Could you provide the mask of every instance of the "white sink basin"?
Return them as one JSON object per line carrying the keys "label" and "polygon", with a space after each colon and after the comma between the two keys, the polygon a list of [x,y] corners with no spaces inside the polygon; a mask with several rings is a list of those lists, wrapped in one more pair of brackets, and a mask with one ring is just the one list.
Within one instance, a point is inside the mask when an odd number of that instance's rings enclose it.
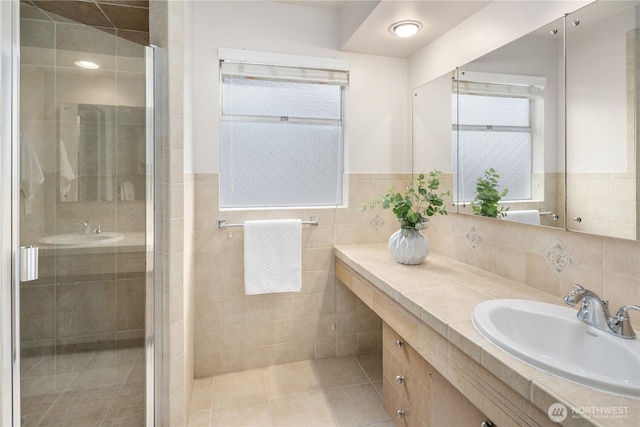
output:
{"label": "white sink basin", "polygon": [[70,234],[50,236],[39,240],[39,243],[46,245],[59,246],[91,246],[109,244],[123,239],[123,234],[112,232],[105,232],[98,234]]}
{"label": "white sink basin", "polygon": [[502,299],[483,302],[475,307],[473,315],[474,324],[481,334],[494,344],[516,357],[536,367],[558,376],[602,391],[640,398],[640,341],[621,338],[594,328],[576,319],[576,310],[559,306],[534,301],[511,299]]}

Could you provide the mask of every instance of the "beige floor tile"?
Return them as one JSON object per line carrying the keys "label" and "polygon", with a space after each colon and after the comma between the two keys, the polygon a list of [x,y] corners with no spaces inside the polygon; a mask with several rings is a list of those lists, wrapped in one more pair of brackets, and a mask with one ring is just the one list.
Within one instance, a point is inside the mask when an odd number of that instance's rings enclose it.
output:
{"label": "beige floor tile", "polygon": [[273,425],[280,427],[298,427],[302,426],[309,427],[325,427],[336,426],[326,399],[324,395],[321,391],[282,397],[271,401],[271,406]]}
{"label": "beige floor tile", "polygon": [[382,381],[382,351],[377,351],[375,352],[360,354],[355,355],[358,362],[371,382],[378,382]]}
{"label": "beige floor tile", "polygon": [[189,412],[196,412],[204,410],[208,410],[211,409],[213,389],[213,377],[208,377],[204,378],[196,378],[194,381]]}
{"label": "beige floor tile", "polygon": [[117,350],[110,350],[98,352],[95,355],[89,362],[84,369],[85,371],[90,370],[99,370],[111,368],[132,366],[143,352],[142,348],[137,347],[135,348],[128,348]]}
{"label": "beige floor tile", "polygon": [[383,408],[382,401],[374,387],[370,384],[357,385],[328,390],[324,392],[327,398],[330,408],[338,426],[350,427],[363,426],[375,423],[390,421],[386,413]]}
{"label": "beige floor tile", "polygon": [[328,359],[321,359],[313,361],[313,368],[320,384],[321,388],[326,389],[351,385],[369,383],[368,379],[358,364],[352,356],[346,356]]}
{"label": "beige floor tile", "polygon": [[372,384],[378,393],[378,394],[382,399],[383,395],[383,383],[384,382],[380,381]]}
{"label": "beige floor tile", "polygon": [[142,348],[131,348],[114,351],[63,354],[21,359],[29,367],[28,371],[23,371],[22,386],[22,412],[27,418],[25,425],[49,425],[72,426],[99,425],[107,426],[116,425],[121,427],[132,426],[140,426],[144,424],[145,391],[144,383],[145,379],[144,352]]}
{"label": "beige floor tile", "polygon": [[232,427],[236,426],[241,427],[270,427],[278,425],[272,422],[270,407],[269,402],[261,402],[247,405],[240,408],[235,407],[213,410],[211,416],[211,427]]}
{"label": "beige floor tile", "polygon": [[264,371],[269,395],[269,399],[279,398],[283,396],[309,392],[319,390],[320,385],[313,361],[302,361],[283,365],[279,365],[267,367]]}
{"label": "beige floor tile", "polygon": [[73,353],[68,354],[47,356],[43,357],[41,361],[31,369],[25,377],[34,377],[55,375],[81,372],[94,355],[94,353]]}
{"label": "beige floor tile", "polygon": [[31,357],[22,357],[20,363],[21,376],[26,378],[30,372],[43,358],[42,356],[35,356]]}
{"label": "beige floor tile", "polygon": [[267,389],[264,370],[260,369],[254,369],[240,372],[218,375],[213,377],[212,392],[212,408],[217,409],[241,406],[252,403],[265,402],[268,400]]}
{"label": "beige floor tile", "polygon": [[194,411],[190,412],[188,420],[188,427],[210,427],[211,410],[202,410],[200,411]]}
{"label": "beige floor tile", "polygon": [[71,374],[66,374],[47,377],[23,378],[21,381],[21,396],[30,396],[47,395],[64,391],[75,378],[78,374],[73,373]]}
{"label": "beige floor tile", "polygon": [[80,372],[73,381],[69,385],[68,390],[74,391],[81,390],[93,390],[123,385],[131,370],[131,367],[127,367],[123,368],[113,368],[91,371]]}

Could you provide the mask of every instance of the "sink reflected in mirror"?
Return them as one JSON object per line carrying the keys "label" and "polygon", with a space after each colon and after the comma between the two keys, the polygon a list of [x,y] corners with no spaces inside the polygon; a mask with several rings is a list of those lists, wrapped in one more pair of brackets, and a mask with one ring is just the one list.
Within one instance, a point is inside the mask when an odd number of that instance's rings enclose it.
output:
{"label": "sink reflected in mirror", "polygon": [[576,310],[541,302],[512,299],[499,299],[480,303],[474,308],[473,319],[474,325],[482,335],[495,345],[521,360],[533,366],[565,379],[602,391],[640,398],[640,341],[621,338],[596,329],[576,319]]}
{"label": "sink reflected in mirror", "polygon": [[104,232],[99,234],[69,234],[49,236],[39,240],[39,244],[54,246],[90,246],[103,245],[113,243],[123,239],[124,235],[122,233],[110,232]]}

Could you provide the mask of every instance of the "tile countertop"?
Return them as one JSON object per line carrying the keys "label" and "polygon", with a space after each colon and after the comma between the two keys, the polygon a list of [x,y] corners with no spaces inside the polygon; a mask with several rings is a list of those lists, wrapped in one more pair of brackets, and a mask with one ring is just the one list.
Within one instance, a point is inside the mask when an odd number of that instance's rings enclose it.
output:
{"label": "tile countertop", "polygon": [[[565,306],[561,298],[432,252],[423,264],[416,266],[401,265],[391,257],[386,244],[336,245],[333,252],[337,258],[446,339],[545,413],[551,404],[559,402],[570,408],[574,408],[590,419],[591,423],[584,419],[574,421],[579,425],[586,423],[595,425],[618,426],[637,426],[640,422],[640,400],[602,392],[562,379],[525,363],[495,346],[483,337],[473,326],[472,315],[475,305],[486,300],[508,298],[534,300]],[[598,414],[587,416],[588,412],[613,410],[619,415]]]}

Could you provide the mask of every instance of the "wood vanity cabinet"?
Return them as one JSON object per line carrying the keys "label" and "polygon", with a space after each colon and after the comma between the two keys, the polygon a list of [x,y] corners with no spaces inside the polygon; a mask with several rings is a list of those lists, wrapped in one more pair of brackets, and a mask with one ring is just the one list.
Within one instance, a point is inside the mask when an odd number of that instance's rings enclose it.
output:
{"label": "wood vanity cabinet", "polygon": [[383,322],[383,394],[384,408],[397,427],[480,426],[488,419],[482,413],[421,356],[395,331],[388,324]]}

